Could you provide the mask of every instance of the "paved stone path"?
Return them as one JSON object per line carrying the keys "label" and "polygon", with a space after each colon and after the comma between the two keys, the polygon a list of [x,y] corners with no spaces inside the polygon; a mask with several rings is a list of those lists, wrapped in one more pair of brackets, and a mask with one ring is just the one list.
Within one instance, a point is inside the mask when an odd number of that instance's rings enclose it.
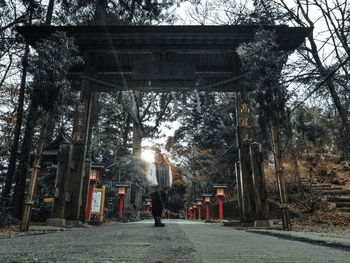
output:
{"label": "paved stone path", "polygon": [[162,228],[154,228],[151,221],[144,221],[133,223],[120,223],[98,227],[74,229],[69,231],[39,235],[26,236],[0,240],[0,262],[165,262],[275,262],[350,262],[350,251],[342,250],[314,245],[303,242],[287,240],[223,226],[218,224],[209,224],[180,220],[164,220],[166,227]]}

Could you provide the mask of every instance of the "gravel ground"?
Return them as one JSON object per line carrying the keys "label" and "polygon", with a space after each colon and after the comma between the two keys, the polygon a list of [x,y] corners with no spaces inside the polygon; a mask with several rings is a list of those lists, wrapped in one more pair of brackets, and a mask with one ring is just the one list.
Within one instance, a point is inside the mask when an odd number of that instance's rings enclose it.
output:
{"label": "gravel ground", "polygon": [[95,226],[87,228],[74,228],[67,231],[38,235],[19,236],[0,240],[0,262],[75,262],[147,262],[157,263],[180,262],[203,262],[207,263],[216,262],[299,262],[349,262],[350,254],[348,250],[340,249],[266,235],[249,232],[243,229],[239,230],[232,227],[225,227],[221,224],[199,222],[186,220],[164,220],[167,225],[163,228],[154,228],[151,219],[138,222],[130,223],[118,223],[109,225]]}
{"label": "gravel ground", "polygon": [[[305,224],[305,222],[298,220],[292,220],[292,230],[298,232],[313,233],[322,236],[338,237],[343,238],[350,239],[350,227],[342,226],[335,226],[327,224]],[[44,234],[55,232],[62,232],[68,229],[60,228],[55,228],[51,229],[45,228],[40,229],[40,227],[34,228],[37,226],[41,226],[44,224],[33,224],[31,229],[37,229],[26,232],[19,232],[19,225],[14,225],[4,226],[0,227],[0,239],[7,238],[11,238],[21,236],[33,235]],[[103,225],[108,225],[113,224],[113,221],[109,221]]]}
{"label": "gravel ground", "polygon": [[111,225],[106,225],[98,227],[84,228],[79,228],[73,229],[59,233],[51,233],[43,235],[30,235],[0,240],[0,262],[193,262],[193,246],[185,234],[178,225],[172,225],[172,227],[158,228],[154,228],[152,224],[144,225],[119,223]]}
{"label": "gravel ground", "polygon": [[323,225],[300,225],[294,224],[293,227],[293,231],[309,233],[313,233],[322,236],[338,237],[341,238],[350,239],[350,228],[348,227],[335,226]]}
{"label": "gravel ground", "polygon": [[340,213],[328,212],[323,212],[321,213],[317,213],[309,217],[305,216],[304,218],[299,218],[292,220],[292,229],[293,231],[309,233],[310,232],[323,236],[338,237],[350,239],[350,218]]}

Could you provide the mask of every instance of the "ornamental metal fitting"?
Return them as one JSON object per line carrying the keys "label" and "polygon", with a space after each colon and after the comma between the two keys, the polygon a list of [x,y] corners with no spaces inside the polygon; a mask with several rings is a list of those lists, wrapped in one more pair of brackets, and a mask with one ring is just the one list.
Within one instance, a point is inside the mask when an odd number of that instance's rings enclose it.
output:
{"label": "ornamental metal fitting", "polygon": [[283,208],[289,208],[289,205],[286,203],[282,203],[278,205],[280,206],[278,207]]}

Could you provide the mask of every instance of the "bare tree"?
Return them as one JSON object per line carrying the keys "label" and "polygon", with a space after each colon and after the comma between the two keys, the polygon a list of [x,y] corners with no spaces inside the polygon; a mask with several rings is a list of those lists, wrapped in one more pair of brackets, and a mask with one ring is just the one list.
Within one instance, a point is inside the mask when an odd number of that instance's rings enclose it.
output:
{"label": "bare tree", "polygon": [[[20,79],[19,90],[15,92],[18,96],[18,100],[16,102],[16,111],[13,120],[15,124],[13,131],[13,139],[11,140],[9,164],[7,169],[5,185],[2,195],[4,197],[8,197],[11,191],[13,178],[14,175],[20,138],[22,124],[23,120],[24,104],[27,70],[28,65],[29,45],[24,43],[24,51],[21,58],[22,70]],[[6,24],[1,26],[0,35],[4,37],[2,41],[4,45],[7,49],[0,52],[1,56],[7,63],[6,69],[1,79],[0,86],[4,85],[7,77],[9,76],[14,69],[11,70],[15,63],[12,63],[19,58],[14,58],[17,51],[18,53],[18,47],[16,48],[14,44],[16,42],[11,37],[13,34],[6,32],[11,30],[16,25],[21,22],[24,22],[31,25],[33,14],[38,7],[38,5],[34,2],[30,0],[27,6],[18,6],[18,8],[22,11],[18,18],[17,16],[17,12],[13,11],[14,15],[11,20],[8,20]],[[5,14],[9,15],[10,13],[9,9],[17,8],[16,3],[11,1],[3,10]],[[20,48],[22,50],[22,44]]]}
{"label": "bare tree", "polygon": [[302,57],[315,69],[310,72],[309,79],[320,79],[322,85],[317,85],[310,94],[320,90],[324,87],[326,87],[340,116],[343,125],[348,134],[350,134],[350,123],[348,113],[348,104],[343,103],[348,90],[349,68],[349,21],[349,3],[345,0],[325,1],[327,0],[312,0],[308,1],[298,0],[290,1],[280,0],[282,1],[274,1],[283,8],[287,13],[293,24],[304,27],[315,27],[315,32],[307,37],[307,43],[300,52]]}

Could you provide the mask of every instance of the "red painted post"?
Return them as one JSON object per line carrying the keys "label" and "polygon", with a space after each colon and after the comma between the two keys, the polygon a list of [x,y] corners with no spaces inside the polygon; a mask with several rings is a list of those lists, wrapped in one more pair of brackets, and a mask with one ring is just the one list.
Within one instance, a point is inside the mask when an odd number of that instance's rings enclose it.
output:
{"label": "red painted post", "polygon": [[117,191],[117,195],[118,195],[120,199],[119,204],[119,213],[118,215],[120,219],[122,217],[123,207],[123,200],[125,195],[126,197],[127,193],[127,188],[128,188],[131,186],[127,183],[118,183],[117,185],[116,183]]}
{"label": "red painted post", "polygon": [[206,205],[206,220],[210,221],[209,220],[210,216],[209,215],[209,205],[211,201],[211,198],[212,194],[208,193],[204,193],[203,195],[204,201]]}
{"label": "red painted post", "polygon": [[151,199],[145,199],[146,204],[148,212],[149,214],[150,212],[150,211],[152,203],[151,204]]}
{"label": "red painted post", "polygon": [[206,205],[206,219],[209,220],[209,202],[207,202]]}
{"label": "red painted post", "polygon": [[86,221],[90,221],[91,215],[92,204],[93,194],[93,190],[95,186],[96,181],[90,180],[89,191],[87,205],[85,220]]}
{"label": "red painted post", "polygon": [[227,188],[227,185],[224,185],[220,184],[222,185],[215,184],[217,185],[213,185],[213,189],[214,187],[216,190],[216,196],[218,197],[219,201],[219,207],[220,219],[222,222],[223,218],[223,207],[222,200],[225,195],[225,188]]}
{"label": "red painted post", "polygon": [[189,218],[191,221],[192,217],[192,209],[189,209]]}
{"label": "red painted post", "polygon": [[222,196],[218,196],[219,200],[219,207],[220,219],[222,222],[223,218],[223,206],[222,201],[223,197]]}
{"label": "red painted post", "polygon": [[198,205],[198,220],[201,220],[201,205]]}
{"label": "red painted post", "polygon": [[196,217],[196,208],[193,208],[193,218],[195,221]]}
{"label": "red painted post", "polygon": [[120,199],[119,206],[119,218],[123,217],[122,216],[123,206],[123,202],[124,196],[123,195],[119,195]]}

